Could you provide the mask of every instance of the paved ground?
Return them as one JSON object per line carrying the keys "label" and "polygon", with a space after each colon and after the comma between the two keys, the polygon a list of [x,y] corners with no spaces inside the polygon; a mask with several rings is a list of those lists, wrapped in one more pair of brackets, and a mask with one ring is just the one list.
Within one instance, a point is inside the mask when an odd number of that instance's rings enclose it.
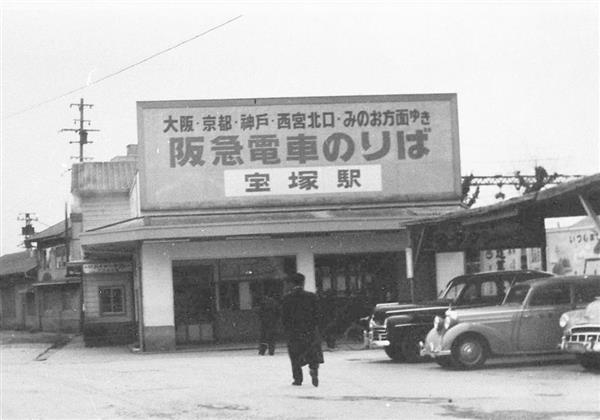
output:
{"label": "paved ground", "polygon": [[66,418],[73,419],[176,419],[199,418],[221,419],[236,418],[283,419],[427,419],[432,418],[487,419],[575,419],[600,418],[600,376],[586,372],[569,358],[546,358],[542,364],[525,358],[494,361],[482,370],[470,372],[445,371],[430,363],[411,365],[390,362],[381,350],[354,350],[342,349],[325,353],[326,364],[321,368],[321,385],[316,389],[307,382],[301,387],[292,387],[289,362],[284,349],[279,349],[275,356],[257,356],[254,350],[183,352],[164,354],[134,354],[127,347],[85,348],[79,336],[62,348],[48,349],[52,342],[6,340],[2,336],[1,357],[1,419],[37,418],[46,419]]}

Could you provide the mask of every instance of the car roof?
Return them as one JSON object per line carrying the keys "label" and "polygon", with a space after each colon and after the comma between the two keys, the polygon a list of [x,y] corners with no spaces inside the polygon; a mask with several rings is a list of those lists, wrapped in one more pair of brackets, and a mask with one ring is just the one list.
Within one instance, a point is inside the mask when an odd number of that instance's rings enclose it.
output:
{"label": "car roof", "polygon": [[489,277],[496,277],[499,275],[504,276],[508,276],[522,274],[536,275],[538,274],[542,277],[549,277],[554,275],[551,273],[535,270],[504,270],[502,271],[492,271],[467,274],[460,275],[452,279],[451,281],[459,281],[464,279],[468,279],[472,281],[483,280]]}
{"label": "car roof", "polygon": [[576,283],[593,283],[595,282],[600,283],[600,275],[563,275],[561,276],[555,276],[542,278],[532,279],[523,282],[519,282],[519,285],[529,285],[533,287],[536,287],[540,285],[553,284]]}

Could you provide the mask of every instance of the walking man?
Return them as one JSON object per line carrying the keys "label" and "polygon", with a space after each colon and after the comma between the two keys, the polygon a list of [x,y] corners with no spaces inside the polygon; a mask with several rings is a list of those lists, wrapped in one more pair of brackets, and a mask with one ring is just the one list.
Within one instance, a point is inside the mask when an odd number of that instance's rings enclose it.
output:
{"label": "walking man", "polygon": [[319,364],[324,362],[321,347],[321,340],[318,329],[320,319],[318,298],[315,294],[304,290],[305,276],[299,273],[294,273],[288,276],[293,285],[292,290],[284,296],[282,303],[282,323],[287,334],[288,344],[288,352],[291,362],[293,378],[293,385],[301,386],[303,379],[302,366],[308,364],[313,386],[317,387],[319,383],[318,374]]}

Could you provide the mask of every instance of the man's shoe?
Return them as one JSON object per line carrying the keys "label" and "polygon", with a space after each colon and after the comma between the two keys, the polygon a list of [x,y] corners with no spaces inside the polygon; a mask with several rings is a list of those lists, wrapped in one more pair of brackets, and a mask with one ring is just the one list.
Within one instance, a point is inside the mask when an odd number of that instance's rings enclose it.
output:
{"label": "man's shoe", "polygon": [[312,385],[316,387],[318,387],[319,383],[318,374],[318,370],[314,369],[310,369],[310,374],[312,381]]}
{"label": "man's shoe", "polygon": [[300,386],[303,384],[300,382],[295,381],[291,383],[293,384],[292,385],[296,386]]}

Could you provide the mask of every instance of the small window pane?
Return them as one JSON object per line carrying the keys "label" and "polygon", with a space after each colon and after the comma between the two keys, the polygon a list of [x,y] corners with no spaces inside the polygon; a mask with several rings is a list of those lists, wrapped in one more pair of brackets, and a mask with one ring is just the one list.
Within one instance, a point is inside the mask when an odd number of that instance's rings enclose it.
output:
{"label": "small window pane", "polygon": [[100,304],[100,310],[101,314],[121,313],[125,312],[124,309],[124,293],[122,287],[118,287],[114,288],[99,288]]}

